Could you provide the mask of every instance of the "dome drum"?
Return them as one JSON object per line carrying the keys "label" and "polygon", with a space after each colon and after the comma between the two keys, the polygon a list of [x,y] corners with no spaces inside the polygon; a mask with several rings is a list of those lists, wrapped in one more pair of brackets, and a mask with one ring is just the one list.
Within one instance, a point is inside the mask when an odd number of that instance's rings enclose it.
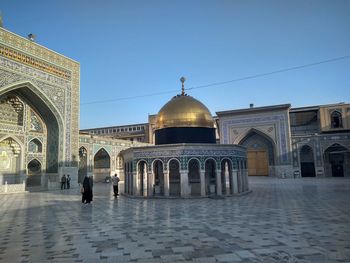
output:
{"label": "dome drum", "polygon": [[155,144],[158,145],[166,144],[189,143],[208,143],[215,144],[216,142],[215,132],[215,128],[198,127],[175,127],[169,128],[159,129],[155,131]]}

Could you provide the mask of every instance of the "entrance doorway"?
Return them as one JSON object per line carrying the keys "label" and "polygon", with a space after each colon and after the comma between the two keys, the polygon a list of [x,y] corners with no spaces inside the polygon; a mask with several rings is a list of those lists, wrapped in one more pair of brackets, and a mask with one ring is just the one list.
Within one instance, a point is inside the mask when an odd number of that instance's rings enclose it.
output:
{"label": "entrance doorway", "polygon": [[252,176],[268,176],[268,170],[269,172],[268,163],[268,154],[266,150],[253,150],[249,149],[247,153],[248,161],[248,174]]}
{"label": "entrance doorway", "polygon": [[300,153],[300,160],[301,176],[304,177],[315,177],[315,170],[314,159],[313,150],[310,146],[306,145],[305,145],[301,148]]}
{"label": "entrance doorway", "polygon": [[344,177],[350,170],[350,150],[339,144],[333,144],[332,146],[328,147],[325,151],[324,157],[325,159],[325,163],[326,175],[334,177]]}
{"label": "entrance doorway", "polygon": [[242,141],[238,144],[244,146],[248,149],[247,153],[248,173],[249,176],[269,176],[270,166],[273,166],[275,162],[274,153],[274,144],[272,140],[268,136],[261,132],[253,129],[241,140]]}

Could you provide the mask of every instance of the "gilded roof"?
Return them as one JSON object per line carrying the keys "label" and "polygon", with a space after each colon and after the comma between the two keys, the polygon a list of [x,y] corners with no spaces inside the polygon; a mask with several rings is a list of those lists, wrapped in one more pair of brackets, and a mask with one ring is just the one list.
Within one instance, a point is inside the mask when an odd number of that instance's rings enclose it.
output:
{"label": "gilded roof", "polygon": [[199,101],[190,96],[182,94],[184,95],[178,95],[174,97],[167,103],[161,108],[157,116],[156,128],[158,129],[174,127],[201,127],[214,128],[214,121],[210,112],[206,106]]}

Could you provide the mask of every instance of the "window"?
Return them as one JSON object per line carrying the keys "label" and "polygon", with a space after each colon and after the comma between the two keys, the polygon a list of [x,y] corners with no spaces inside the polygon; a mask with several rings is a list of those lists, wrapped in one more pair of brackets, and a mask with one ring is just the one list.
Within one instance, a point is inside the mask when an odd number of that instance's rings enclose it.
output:
{"label": "window", "polygon": [[136,127],[133,127],[132,130],[135,131],[136,129]]}
{"label": "window", "polygon": [[34,139],[30,141],[28,147],[28,151],[31,153],[41,153],[42,151],[42,144],[38,139]]}
{"label": "window", "polygon": [[341,128],[343,127],[342,122],[342,116],[340,112],[338,111],[333,111],[331,115],[331,127],[334,128]]}

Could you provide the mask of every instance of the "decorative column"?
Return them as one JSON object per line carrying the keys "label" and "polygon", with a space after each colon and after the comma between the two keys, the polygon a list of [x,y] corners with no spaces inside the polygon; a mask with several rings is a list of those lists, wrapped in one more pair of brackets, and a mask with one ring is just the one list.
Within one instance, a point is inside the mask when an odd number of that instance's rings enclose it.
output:
{"label": "decorative column", "polygon": [[248,169],[245,169],[244,178],[245,176],[245,191],[248,191],[249,189],[248,174]]}
{"label": "decorative column", "polygon": [[230,180],[229,171],[228,164],[227,162],[225,163],[224,172],[225,184],[224,184],[226,188],[226,195],[232,194],[230,192]]}
{"label": "decorative column", "polygon": [[180,185],[181,197],[188,197],[190,192],[189,190],[188,175],[188,171],[186,170],[180,170]]}
{"label": "decorative column", "polygon": [[163,172],[164,176],[164,196],[169,197],[169,176],[170,170],[166,170]]}
{"label": "decorative column", "polygon": [[142,184],[143,188],[141,192],[140,190],[140,194],[142,191],[142,196],[147,196],[148,194],[148,176],[147,165],[144,165],[143,172],[143,182]]}
{"label": "decorative column", "polygon": [[200,182],[201,192],[201,196],[204,197],[206,196],[206,190],[205,175],[205,171],[204,169],[200,169]]}
{"label": "decorative column", "polygon": [[151,169],[151,166],[150,169],[148,171],[148,180],[147,178],[148,185],[147,189],[148,189],[147,195],[148,197],[153,196],[154,190],[154,174]]}
{"label": "decorative column", "polygon": [[222,195],[222,191],[221,176],[221,169],[217,169],[216,172],[216,195],[220,196]]}
{"label": "decorative column", "polygon": [[139,195],[139,191],[138,180],[137,181],[138,177],[138,173],[137,171],[133,171],[132,174],[133,181],[132,179],[133,187],[132,185],[133,189],[133,195]]}
{"label": "decorative column", "polygon": [[233,194],[238,194],[238,170],[234,169],[236,170],[232,170],[232,180],[233,190]]}

